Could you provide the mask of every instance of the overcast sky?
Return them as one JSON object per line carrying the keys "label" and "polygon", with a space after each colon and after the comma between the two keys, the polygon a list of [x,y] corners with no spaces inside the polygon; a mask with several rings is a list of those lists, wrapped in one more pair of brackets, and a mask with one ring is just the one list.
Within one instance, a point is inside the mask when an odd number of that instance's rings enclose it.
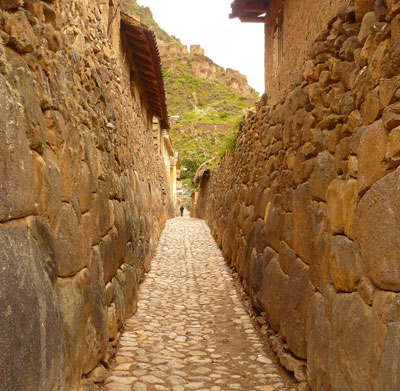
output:
{"label": "overcast sky", "polygon": [[137,0],[138,4],[150,7],[153,13],[154,18],[160,26],[171,35],[175,35],[184,45],[199,44],[205,49],[205,54],[217,64],[226,68],[231,68],[239,71],[247,77],[249,84],[261,94],[264,92],[264,25],[259,23],[242,23],[237,19],[229,19],[232,0]]}

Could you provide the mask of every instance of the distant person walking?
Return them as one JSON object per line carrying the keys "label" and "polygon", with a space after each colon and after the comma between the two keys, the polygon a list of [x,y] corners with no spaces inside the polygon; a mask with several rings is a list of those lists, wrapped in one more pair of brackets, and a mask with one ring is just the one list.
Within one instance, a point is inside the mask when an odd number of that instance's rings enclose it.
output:
{"label": "distant person walking", "polygon": [[184,207],[182,204],[180,208],[181,217],[183,217],[184,211]]}

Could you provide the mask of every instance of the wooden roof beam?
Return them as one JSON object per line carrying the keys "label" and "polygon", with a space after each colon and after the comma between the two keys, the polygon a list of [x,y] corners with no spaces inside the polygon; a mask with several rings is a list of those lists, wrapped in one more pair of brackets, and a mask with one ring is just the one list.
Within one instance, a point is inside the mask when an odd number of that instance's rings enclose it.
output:
{"label": "wooden roof beam", "polygon": [[266,22],[266,18],[264,17],[252,17],[240,16],[239,18],[241,22],[246,23],[264,23]]}
{"label": "wooden roof beam", "polygon": [[237,17],[241,18],[243,17],[247,19],[250,16],[246,14],[252,14],[251,17],[258,16],[262,14],[267,12],[269,7],[269,0],[248,0],[250,1],[242,0],[236,0],[232,5],[232,13],[230,14],[230,18],[237,18]]}
{"label": "wooden roof beam", "polygon": [[137,68],[139,72],[139,73],[143,73],[147,75],[152,78],[155,78],[155,75],[154,70],[147,67],[142,66],[139,64],[137,64]]}

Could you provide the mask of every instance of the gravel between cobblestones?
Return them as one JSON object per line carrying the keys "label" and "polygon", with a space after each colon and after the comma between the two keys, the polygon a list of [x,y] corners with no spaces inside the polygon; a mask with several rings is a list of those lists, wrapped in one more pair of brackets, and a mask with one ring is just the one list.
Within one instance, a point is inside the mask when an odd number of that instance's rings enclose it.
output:
{"label": "gravel between cobblestones", "polygon": [[234,282],[231,271],[224,260],[204,221],[185,217],[169,220],[161,237],[151,270],[140,287],[137,313],[126,321],[114,365],[103,387],[103,391],[228,391],[233,390],[266,391],[291,391],[296,389],[293,382],[275,362],[275,358],[265,348],[242,302]]}

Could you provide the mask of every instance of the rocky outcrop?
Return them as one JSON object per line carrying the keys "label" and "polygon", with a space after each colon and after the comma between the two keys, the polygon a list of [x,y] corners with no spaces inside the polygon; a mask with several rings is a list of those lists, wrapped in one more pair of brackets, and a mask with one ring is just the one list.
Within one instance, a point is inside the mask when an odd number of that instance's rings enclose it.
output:
{"label": "rocky outcrop", "polygon": [[[197,216],[206,219],[228,262],[237,269],[256,309],[264,314],[275,334],[270,340],[283,366],[294,372],[299,381],[307,381],[313,391],[395,390],[400,373],[399,328],[400,266],[398,222],[399,152],[398,132],[400,124],[399,35],[400,6],[394,1],[360,1],[355,2],[354,7],[341,7],[338,16],[313,45],[313,56],[306,62],[303,80],[272,106],[259,105],[256,111],[248,114],[242,124],[234,152],[226,157],[209,179],[205,178],[197,200]],[[306,373],[300,369],[307,364]]]}
{"label": "rocky outcrop", "polygon": [[237,71],[230,69],[226,69],[216,64],[209,58],[205,54],[205,50],[198,45],[190,45],[190,51],[188,51],[187,46],[178,45],[173,43],[159,41],[160,52],[165,69],[172,72],[178,72],[178,67],[174,57],[179,57],[180,61],[188,65],[193,75],[201,79],[210,80],[218,82],[219,84],[231,87],[233,91],[244,96],[249,96],[254,95],[255,92],[248,84],[246,76]]}
{"label": "rocky outcrop", "polygon": [[82,376],[89,376],[101,361],[106,366],[113,352],[123,320],[136,310],[137,287],[150,267],[150,261],[166,218],[173,212],[169,196],[170,191],[153,145],[151,112],[127,60],[126,50],[119,31],[119,2],[79,0],[70,1],[4,0],[0,2],[0,126],[2,137],[0,145],[0,340],[3,349],[0,359],[0,390],[19,390],[46,391],[79,390]]}

